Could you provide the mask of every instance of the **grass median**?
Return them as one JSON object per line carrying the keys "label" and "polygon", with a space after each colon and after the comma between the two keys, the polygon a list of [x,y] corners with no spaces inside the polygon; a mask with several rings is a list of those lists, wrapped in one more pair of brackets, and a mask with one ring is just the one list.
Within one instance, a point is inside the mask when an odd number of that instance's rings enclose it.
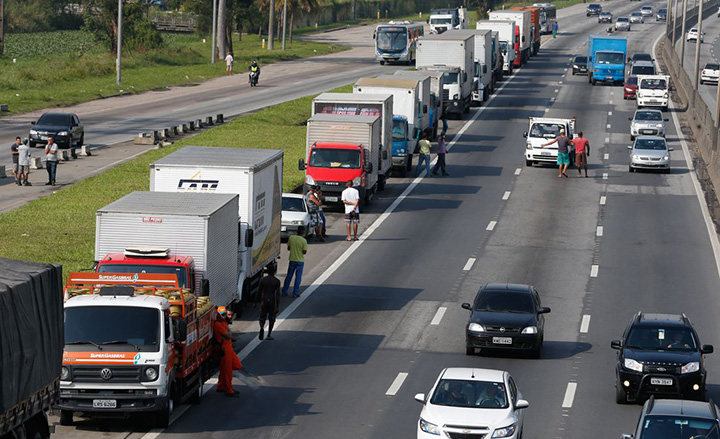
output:
{"label": "grass median", "polygon": [[[152,150],[130,161],[32,202],[13,211],[0,215],[0,256],[26,260],[59,263],[63,265],[65,274],[90,267],[94,257],[95,211],[133,191],[147,191],[149,186],[149,164],[187,145],[222,147],[284,149],[283,191],[291,191],[303,182],[304,173],[297,169],[297,160],[305,155],[305,122],[310,117],[312,95],[267,108],[253,114],[237,118],[227,123],[158,150]],[[352,86],[345,86],[331,91],[338,92],[352,92]],[[58,174],[62,177],[62,163]]]}

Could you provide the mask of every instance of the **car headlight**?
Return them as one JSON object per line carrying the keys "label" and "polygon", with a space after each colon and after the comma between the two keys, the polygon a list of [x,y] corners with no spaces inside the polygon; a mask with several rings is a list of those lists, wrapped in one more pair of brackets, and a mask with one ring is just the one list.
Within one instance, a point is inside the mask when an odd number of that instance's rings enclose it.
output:
{"label": "car headlight", "polygon": [[35,130],[30,130],[30,135],[37,135],[37,131]]}
{"label": "car headlight", "polygon": [[148,367],[146,367],[143,373],[145,380],[150,381],[155,381],[158,377],[158,371],[156,367],[152,366]]}
{"label": "car headlight", "polygon": [[657,123],[656,128],[662,128],[664,127],[663,124],[658,124]]}
{"label": "car headlight", "polygon": [[60,379],[63,381],[68,381],[70,378],[70,369],[67,367],[63,366],[61,369]]}
{"label": "car headlight", "polygon": [[667,94],[669,93],[665,93],[663,96],[663,98],[667,99],[669,95]]}
{"label": "car headlight", "polygon": [[399,154],[404,154],[406,153],[406,149],[404,148],[398,148],[397,151]]}
{"label": "car headlight", "polygon": [[625,91],[627,92],[631,92],[632,90],[631,88],[627,87],[625,87]]}
{"label": "car headlight", "polygon": [[537,334],[538,332],[538,330],[536,326],[529,326],[525,328],[524,328],[521,333],[524,334]]}
{"label": "car headlight", "polygon": [[533,148],[532,144],[528,142],[526,145],[526,149],[530,150],[533,149]]}
{"label": "car headlight", "polygon": [[512,436],[515,432],[516,427],[515,424],[514,424],[501,428],[495,429],[495,430],[492,435],[492,438],[504,438]]}
{"label": "car headlight", "polygon": [[627,369],[636,371],[641,372],[643,371],[643,365],[635,360],[629,358],[625,358],[624,363],[624,367]]}
{"label": "car headlight", "polygon": [[483,326],[477,323],[470,323],[468,326],[468,330],[472,332],[485,332],[485,330]]}
{"label": "car headlight", "polygon": [[68,132],[66,131],[61,131],[56,134],[59,136],[67,136],[68,134]]}
{"label": "car headlight", "polygon": [[458,93],[457,95],[456,93],[453,97],[453,100],[457,100],[459,97]]}
{"label": "car headlight", "polygon": [[632,159],[637,160],[639,159],[639,155],[635,154],[632,154]]}
{"label": "car headlight", "polygon": [[663,157],[664,162],[665,161],[668,161],[669,160],[669,156],[667,155]]}
{"label": "car headlight", "polygon": [[312,176],[308,174],[306,174],[305,181],[306,184],[311,185],[315,185],[315,182]]}
{"label": "car headlight", "polygon": [[423,432],[439,436],[441,433],[439,427],[436,425],[428,422],[422,418],[420,418],[419,422],[419,426],[420,428]]}
{"label": "car headlight", "polygon": [[681,373],[683,374],[695,372],[699,371],[700,364],[699,362],[690,362],[681,367]]}
{"label": "car headlight", "polygon": [[302,225],[304,224],[303,221],[299,220],[298,220],[291,221],[291,224],[296,225]]}
{"label": "car headlight", "polygon": [[359,177],[354,178],[353,181],[353,186],[355,186],[356,187],[361,185],[361,177],[357,176]]}

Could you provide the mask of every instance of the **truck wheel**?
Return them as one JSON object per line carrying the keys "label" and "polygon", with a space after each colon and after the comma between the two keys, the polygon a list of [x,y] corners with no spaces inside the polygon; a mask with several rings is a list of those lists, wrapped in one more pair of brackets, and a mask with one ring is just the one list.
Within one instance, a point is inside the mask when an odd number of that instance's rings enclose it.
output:
{"label": "truck wheel", "polygon": [[154,423],[157,428],[167,428],[170,423],[170,418],[173,412],[174,406],[174,402],[173,398],[169,396],[166,406],[164,409],[155,413],[155,418]]}
{"label": "truck wheel", "polygon": [[73,425],[73,412],[68,410],[61,410],[60,413],[60,421],[59,421],[61,426],[69,426]]}
{"label": "truck wheel", "polygon": [[188,403],[191,404],[195,405],[200,403],[202,399],[203,393],[203,384],[202,377],[198,375],[198,379],[199,383],[198,387],[188,399]]}
{"label": "truck wheel", "polygon": [[381,67],[383,65],[385,65],[385,61],[383,60],[381,60],[380,63]]}
{"label": "truck wheel", "polygon": [[464,114],[468,114],[470,111],[470,106],[469,104],[464,107],[463,112]]}
{"label": "truck wheel", "polygon": [[533,161],[529,160],[526,160],[526,166],[528,167],[532,167],[533,165]]}
{"label": "truck wheel", "polygon": [[385,189],[385,185],[387,180],[387,177],[383,175],[384,176],[379,176],[378,183],[378,189],[379,191],[383,191]]}
{"label": "truck wheel", "polygon": [[588,83],[592,83],[592,74],[588,73]]}
{"label": "truck wheel", "polygon": [[591,79],[591,83],[593,86],[596,85],[596,80],[593,76]]}

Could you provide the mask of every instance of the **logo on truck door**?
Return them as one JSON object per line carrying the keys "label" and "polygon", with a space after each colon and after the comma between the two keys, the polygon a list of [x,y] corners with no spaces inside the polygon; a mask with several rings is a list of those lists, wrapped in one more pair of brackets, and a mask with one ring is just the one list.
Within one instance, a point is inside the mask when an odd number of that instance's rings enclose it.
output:
{"label": "logo on truck door", "polygon": [[189,179],[180,179],[178,185],[178,191],[203,191],[216,190],[219,184],[219,180],[202,179],[201,175],[201,171],[199,171]]}

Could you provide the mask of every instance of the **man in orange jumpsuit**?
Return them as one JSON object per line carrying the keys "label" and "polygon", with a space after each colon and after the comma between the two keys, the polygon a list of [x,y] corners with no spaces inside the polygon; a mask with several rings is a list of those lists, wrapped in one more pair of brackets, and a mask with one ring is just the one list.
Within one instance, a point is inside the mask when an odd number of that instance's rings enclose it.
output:
{"label": "man in orange jumpsuit", "polygon": [[232,386],[233,371],[242,369],[243,367],[232,346],[233,339],[232,334],[228,326],[230,320],[228,310],[224,307],[218,307],[218,316],[213,325],[213,333],[216,340],[221,346],[222,354],[220,358],[218,383],[216,389],[219,392],[224,392],[226,397],[238,397]]}

